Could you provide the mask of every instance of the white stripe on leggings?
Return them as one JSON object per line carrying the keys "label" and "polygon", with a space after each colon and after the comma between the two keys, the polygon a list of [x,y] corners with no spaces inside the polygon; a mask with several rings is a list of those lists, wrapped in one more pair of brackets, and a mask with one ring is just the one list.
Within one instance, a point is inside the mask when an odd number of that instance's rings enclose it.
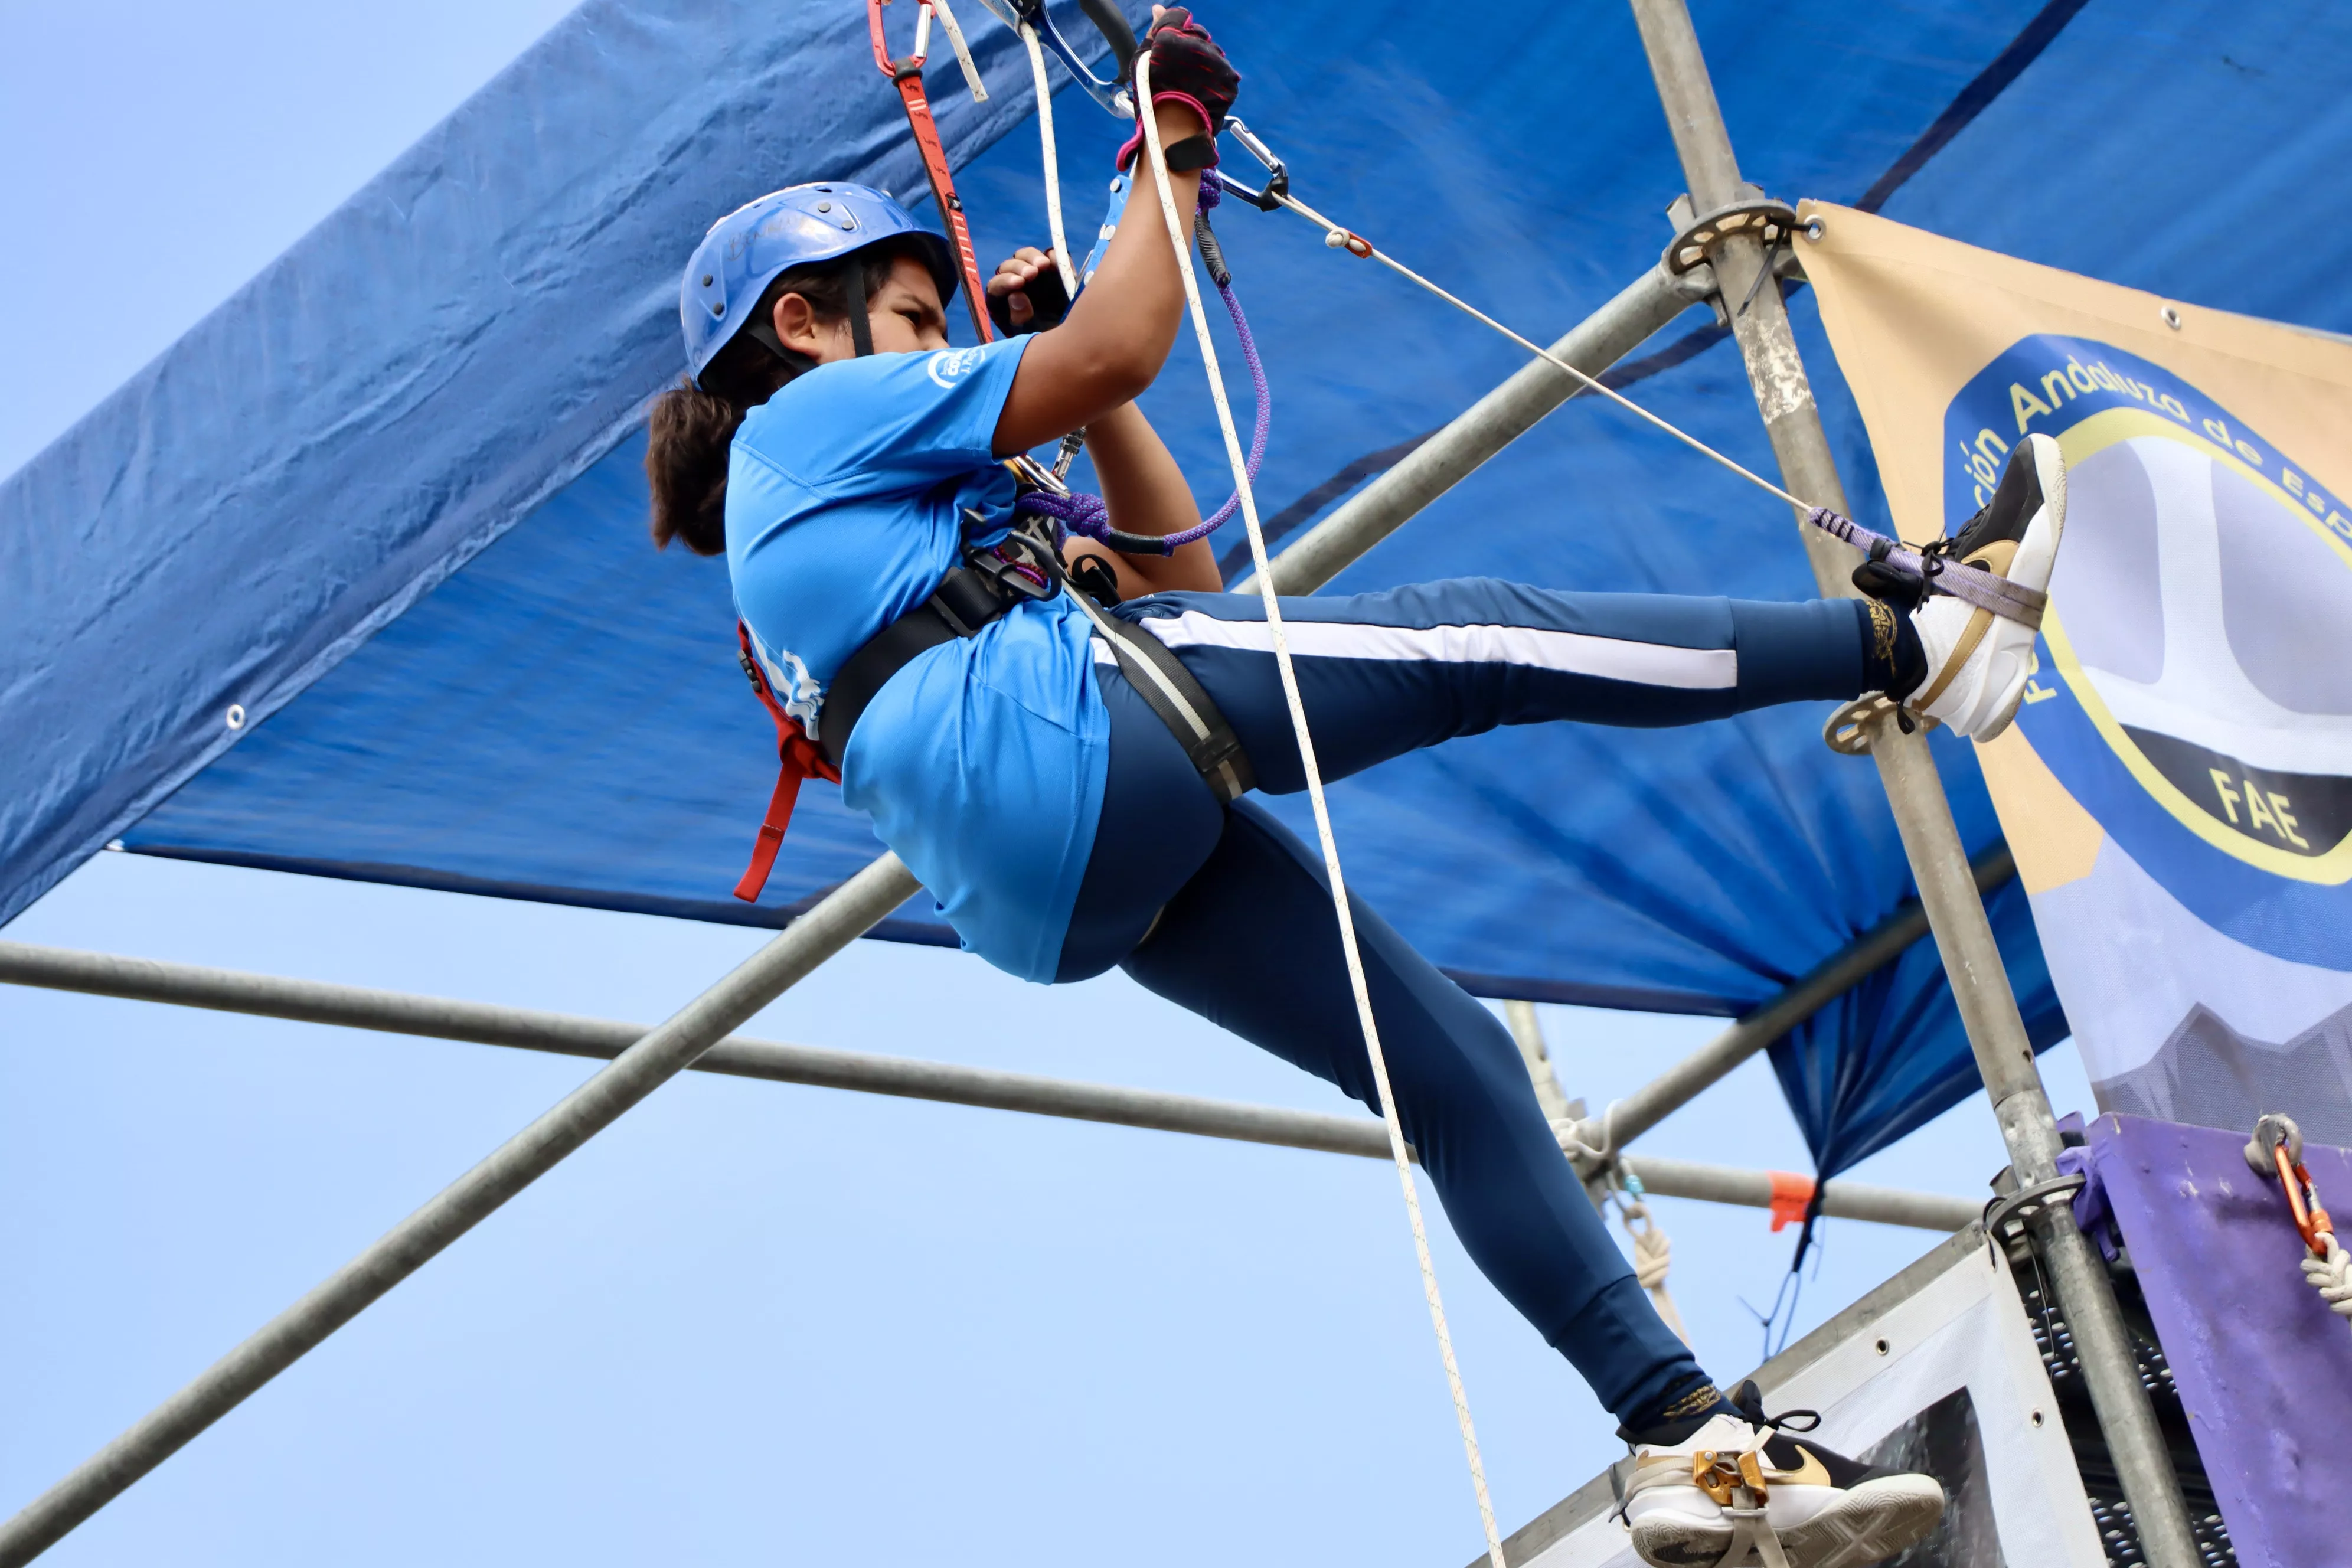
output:
{"label": "white stripe on leggings", "polygon": [[[1738,683],[1737,650],[1686,648],[1541,628],[1503,625],[1455,625],[1424,628],[1286,619],[1283,625],[1295,657],[1463,663],[1506,663],[1659,687],[1700,689],[1730,689]],[[1194,610],[1174,617],[1142,617],[1136,622],[1170,647],[1211,647],[1271,654],[1271,630],[1265,621],[1223,620]]]}

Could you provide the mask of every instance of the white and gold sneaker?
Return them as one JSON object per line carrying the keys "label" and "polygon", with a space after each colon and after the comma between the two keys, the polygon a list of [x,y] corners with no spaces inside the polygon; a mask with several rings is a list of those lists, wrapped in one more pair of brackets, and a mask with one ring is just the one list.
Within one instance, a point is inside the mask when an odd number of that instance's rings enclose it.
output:
{"label": "white and gold sneaker", "polygon": [[[1947,595],[1931,593],[1911,616],[1926,657],[1927,678],[1901,705],[1913,712],[1938,720],[1961,734],[1980,742],[1992,740],[2011,722],[2032,668],[2033,629]],[[2015,447],[1990,502],[1938,553],[2000,576],[2041,594],[2046,591],[2063,529],[2066,506],[2066,468],[2056,440],[2033,433]]]}
{"label": "white and gold sneaker", "polygon": [[1679,1444],[1636,1446],[1622,1507],[1637,1554],[1654,1568],[1867,1568],[1927,1536],[1941,1516],[1946,1498],[1938,1482],[1927,1475],[1889,1472],[1852,1461],[1790,1431],[1809,1431],[1819,1417],[1802,1410],[1766,1418],[1755,1384],[1744,1382],[1731,1395],[1733,1409],[1717,1415]]}

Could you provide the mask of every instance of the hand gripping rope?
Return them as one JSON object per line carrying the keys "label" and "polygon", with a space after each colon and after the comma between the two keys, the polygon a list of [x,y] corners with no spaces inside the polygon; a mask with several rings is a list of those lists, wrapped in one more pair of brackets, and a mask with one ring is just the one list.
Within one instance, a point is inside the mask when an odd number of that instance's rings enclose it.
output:
{"label": "hand gripping rope", "polygon": [[1471,1414],[1455,1358],[1429,1247],[1411,1159],[1381,1044],[1320,773],[1269,566],[1267,552],[1252,488],[1252,478],[1228,402],[1191,256],[1190,237],[1180,222],[1151,102],[1149,52],[1135,58],[1135,100],[1141,108],[1139,120],[1166,231],[1174,252],[1235,486],[1235,498],[1247,534],[1277,669],[1294,730],[1333,900],[1344,959],[1408,1215],[1423,1284],[1465,1451],[1492,1568],[1507,1568]]}
{"label": "hand gripping rope", "polygon": [[[1165,536],[1137,535],[1112,527],[1106,503],[1097,495],[1044,488],[1023,494],[1018,509],[1053,518],[1076,532],[1127,554],[1171,554],[1179,547],[1209,536],[1236,514],[1242,495],[1238,489],[1213,513],[1194,526]],[[1270,392],[1253,334],[1231,285],[1231,279],[1204,215],[1218,203],[1214,186],[1205,178],[1202,186],[1202,211],[1194,228],[1213,281],[1229,312],[1255,394],[1254,428],[1244,470],[1253,484],[1263,462],[1270,431]]]}
{"label": "hand gripping rope", "polygon": [[[1125,532],[1111,526],[1107,505],[1099,496],[1069,490],[1058,482],[1077,450],[1078,437],[1066,437],[1062,457],[1051,471],[1055,483],[1043,483],[1021,497],[1019,510],[1050,518],[1070,531],[1127,554],[1170,554],[1181,546],[1210,535],[1233,517],[1238,506],[1238,492],[1202,523],[1168,536],[1147,536]],[[1092,90],[1105,86],[1080,64],[1039,4],[1032,14],[1007,16],[992,2],[989,8],[1016,30],[1028,52],[1037,107],[1049,237],[1066,299],[1076,300],[1081,287],[1066,239],[1059,189],[1057,148],[1053,118],[1052,91],[1040,39],[1043,27],[1074,77]],[[1246,469],[1253,482],[1261,467],[1270,431],[1270,393],[1256,346],[1206,216],[1219,202],[1215,181],[1203,179],[1194,236],[1232,321],[1255,392],[1254,429]],[[1096,16],[1118,62],[1135,54],[1135,41]],[[1131,103],[1120,89],[1113,110],[1125,119]]]}

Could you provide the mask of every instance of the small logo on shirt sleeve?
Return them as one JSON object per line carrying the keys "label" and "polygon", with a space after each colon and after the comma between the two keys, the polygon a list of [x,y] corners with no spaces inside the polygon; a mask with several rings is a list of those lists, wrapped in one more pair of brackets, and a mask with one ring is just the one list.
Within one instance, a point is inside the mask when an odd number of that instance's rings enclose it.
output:
{"label": "small logo on shirt sleeve", "polygon": [[927,367],[929,378],[942,389],[950,389],[979,367],[984,357],[982,348],[975,347],[962,350],[941,351],[931,355]]}

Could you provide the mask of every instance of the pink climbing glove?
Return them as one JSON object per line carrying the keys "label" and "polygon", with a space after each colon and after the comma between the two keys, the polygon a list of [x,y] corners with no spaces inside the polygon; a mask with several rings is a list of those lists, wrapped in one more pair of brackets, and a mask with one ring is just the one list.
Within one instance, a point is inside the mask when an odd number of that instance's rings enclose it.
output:
{"label": "pink climbing glove", "polygon": [[[1210,145],[1206,160],[1192,167],[1215,167],[1213,137],[1222,132],[1234,102],[1241,79],[1218,46],[1185,7],[1176,6],[1164,9],[1155,20],[1143,45],[1150,53],[1150,73],[1154,103],[1178,102],[1192,110],[1209,128]],[[1140,125],[1120,149],[1116,159],[1117,168],[1127,170],[1142,143]]]}

